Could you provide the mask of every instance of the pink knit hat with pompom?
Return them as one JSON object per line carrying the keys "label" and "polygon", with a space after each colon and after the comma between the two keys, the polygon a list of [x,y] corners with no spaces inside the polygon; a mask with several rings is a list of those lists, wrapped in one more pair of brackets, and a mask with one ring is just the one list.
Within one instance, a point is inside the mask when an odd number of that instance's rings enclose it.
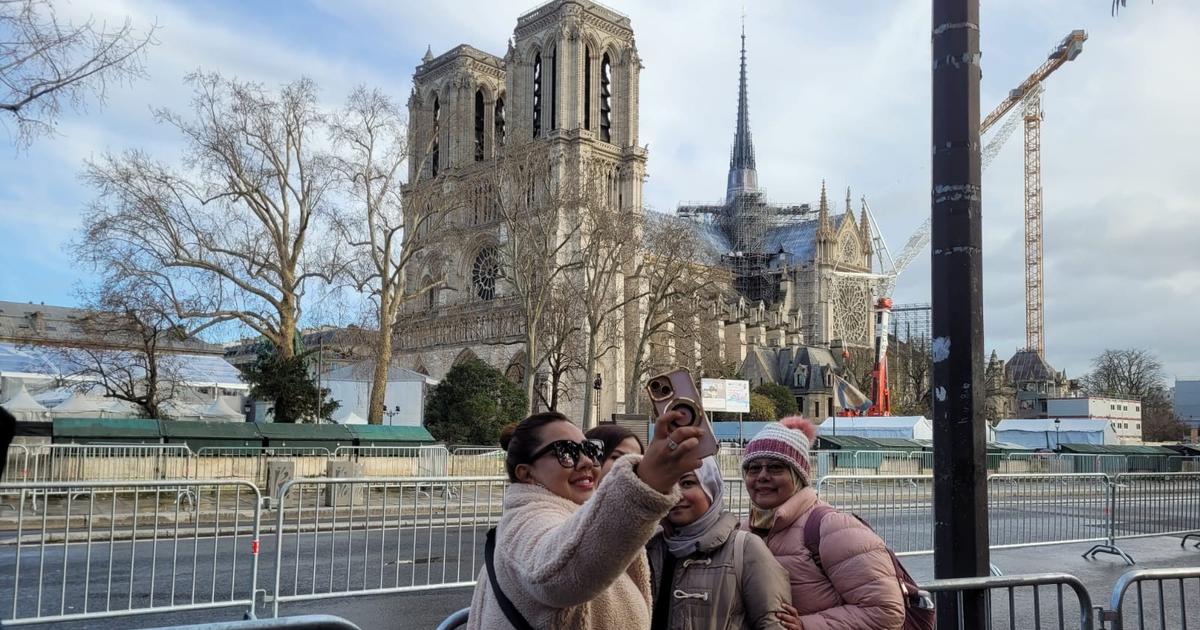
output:
{"label": "pink knit hat with pompom", "polygon": [[789,416],[776,423],[769,423],[747,443],[742,460],[742,465],[754,459],[765,458],[773,459],[788,464],[802,479],[806,485],[810,482],[811,474],[810,451],[817,434],[817,427],[809,420],[799,416]]}

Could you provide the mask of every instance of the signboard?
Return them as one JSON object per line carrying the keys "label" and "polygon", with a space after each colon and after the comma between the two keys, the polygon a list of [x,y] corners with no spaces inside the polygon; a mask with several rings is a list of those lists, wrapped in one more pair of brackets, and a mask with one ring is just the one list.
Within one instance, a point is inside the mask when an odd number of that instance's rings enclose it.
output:
{"label": "signboard", "polygon": [[712,379],[701,379],[701,403],[706,411],[721,411],[739,413],[749,413],[750,389],[748,381],[740,380]]}

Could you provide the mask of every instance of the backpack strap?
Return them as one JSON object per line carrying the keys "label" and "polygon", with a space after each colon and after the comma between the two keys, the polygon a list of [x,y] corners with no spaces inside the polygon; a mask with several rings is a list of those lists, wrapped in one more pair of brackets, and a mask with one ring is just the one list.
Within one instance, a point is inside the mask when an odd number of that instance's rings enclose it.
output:
{"label": "backpack strap", "polygon": [[819,548],[821,537],[820,531],[822,522],[825,516],[836,511],[832,506],[826,505],[818,505],[811,510],[803,530],[804,544],[817,567],[824,573],[824,570],[820,559]]}
{"label": "backpack strap", "polygon": [[485,555],[486,568],[492,592],[509,623],[517,630],[533,630],[533,628],[503,591],[498,583],[494,566],[494,555],[496,528],[490,528],[486,534]]}
{"label": "backpack strap", "polygon": [[739,585],[743,578],[744,551],[747,537],[750,533],[740,529],[734,530],[734,534],[733,562],[738,580]]}

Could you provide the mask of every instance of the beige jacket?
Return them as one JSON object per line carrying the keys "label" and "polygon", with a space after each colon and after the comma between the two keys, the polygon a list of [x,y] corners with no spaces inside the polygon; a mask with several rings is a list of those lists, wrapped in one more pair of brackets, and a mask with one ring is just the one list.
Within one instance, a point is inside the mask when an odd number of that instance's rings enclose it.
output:
{"label": "beige jacket", "polygon": [[[617,462],[589,500],[581,507],[536,485],[516,483],[509,486],[504,495],[504,511],[497,529],[495,565],[499,586],[534,628],[568,628],[582,630],[607,630],[648,628],[650,624],[650,584],[644,549],[659,522],[680,498],[677,490],[666,496],[642,482],[633,469],[642,456],[628,455]],[[484,567],[479,574],[469,614],[468,630],[507,630],[511,627],[495,599]]]}
{"label": "beige jacket", "polygon": [[[821,566],[816,565],[804,542],[804,526],[811,512],[821,501],[812,487],[804,487],[777,509],[775,522],[765,538],[768,547],[789,575],[794,606],[800,613],[803,630],[901,630],[905,617],[905,607],[898,579],[890,556],[881,538],[850,513],[830,512],[821,522],[819,551]],[[743,521],[742,528],[749,529],[748,523]]]}
{"label": "beige jacket", "polygon": [[[774,558],[764,542],[749,532],[738,532],[738,518],[726,511],[700,542],[699,550],[687,558],[676,559],[670,602],[671,612],[668,627],[672,630],[733,630],[750,629],[777,630],[783,627],[775,613],[782,610],[783,603],[791,604],[791,593],[787,573]],[[664,555],[668,552],[661,532],[648,543],[647,550],[650,566],[653,601],[658,602]],[[736,549],[738,535],[744,536],[739,569]]]}

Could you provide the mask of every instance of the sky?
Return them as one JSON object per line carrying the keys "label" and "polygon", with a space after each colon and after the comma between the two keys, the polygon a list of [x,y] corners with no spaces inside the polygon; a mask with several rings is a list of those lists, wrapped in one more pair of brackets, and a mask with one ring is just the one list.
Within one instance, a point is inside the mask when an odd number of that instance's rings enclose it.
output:
{"label": "sky", "polygon": [[[1147,348],[1162,360],[1168,377],[1200,376],[1200,341],[1191,333],[1200,301],[1200,131],[1193,114],[1200,109],[1200,4],[1133,2],[1114,19],[1108,0],[993,0],[982,4],[981,31],[983,58],[982,110],[986,113],[1036,68],[1061,38],[1077,27],[1089,31],[1083,54],[1046,81],[1042,135],[1047,360],[1077,377],[1104,348]],[[535,0],[459,0],[444,3],[362,0],[164,2],[145,0],[77,0],[55,3],[62,16],[161,26],[142,81],[112,89],[105,104],[62,116],[55,135],[19,151],[7,135],[0,158],[0,299],[72,306],[78,288],[94,281],[88,269],[74,267],[67,247],[95,194],[78,178],[85,160],[128,148],[141,148],[167,161],[181,156],[181,139],[151,117],[154,107],[186,111],[191,94],[182,77],[200,68],[276,86],[307,75],[321,87],[321,100],[334,108],[359,84],[376,87],[405,102],[413,73],[428,45],[437,55],[462,42],[502,56],[518,15],[535,7]],[[750,0],[745,3],[752,127],[761,187],[777,202],[815,203],[824,179],[841,210],[846,188],[867,199],[894,256],[929,210],[930,0],[863,0],[851,3]],[[740,3],[690,0],[610,1],[607,5],[631,17],[642,62],[639,142],[650,149],[645,199],[654,210],[670,212],[681,202],[722,199],[736,112]],[[1024,344],[1023,182],[1020,130],[983,174],[985,345],[1005,359]],[[929,250],[901,275],[894,297],[899,304],[929,302]]]}

